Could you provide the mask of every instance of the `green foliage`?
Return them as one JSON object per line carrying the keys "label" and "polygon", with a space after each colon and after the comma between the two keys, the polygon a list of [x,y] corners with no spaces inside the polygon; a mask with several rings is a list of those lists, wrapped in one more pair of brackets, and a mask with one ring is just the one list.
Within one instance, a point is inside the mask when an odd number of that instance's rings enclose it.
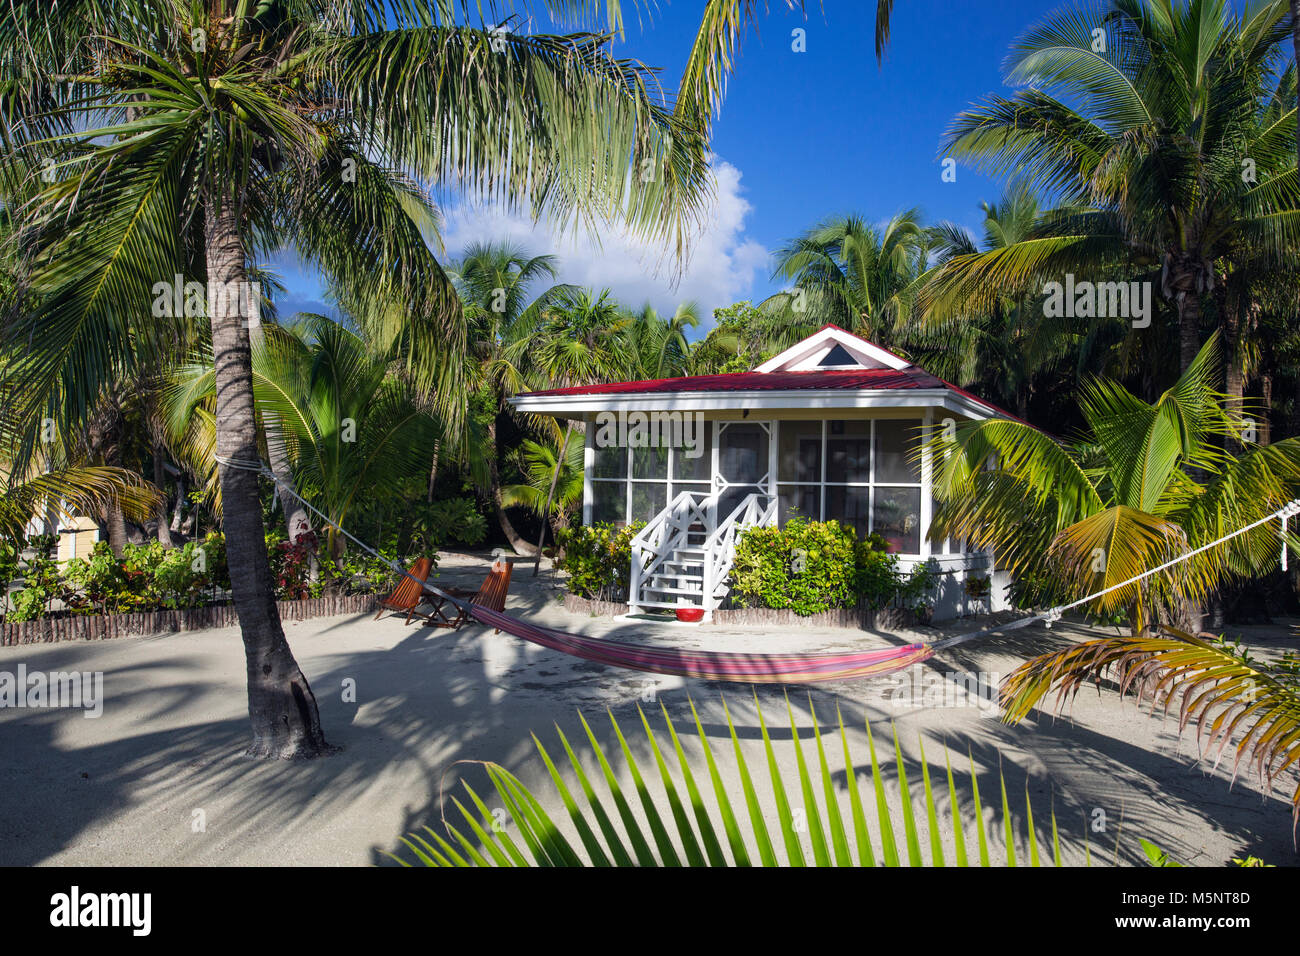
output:
{"label": "green foliage", "polygon": [[745,530],[737,542],[730,580],[735,598],[751,606],[790,609],[805,616],[836,608],[847,608],[862,605],[877,609],[894,598],[903,580],[897,569],[897,557],[888,553],[885,540],[876,534],[859,542],[853,529],[834,521],[816,522],[794,517],[783,527],[756,527]]}
{"label": "green foliage", "polygon": [[929,599],[938,582],[938,576],[932,563],[928,561],[916,565],[900,582],[895,595],[898,606],[923,615],[932,605]]}
{"label": "green foliage", "polygon": [[[881,747],[886,760],[879,760],[870,725],[866,726],[869,757],[864,788],[840,717],[838,739],[824,740],[810,700],[812,751],[808,754],[788,702],[790,738],[797,771],[793,775],[780,761],[756,699],[767,772],[776,809],[776,832],[771,832],[732,718],[724,700],[735,777],[740,787],[728,787],[693,701],[691,707],[702,762],[689,758],[683,741],[663,706],[667,738],[661,740],[638,708],[645,740],[636,752],[648,749],[655,767],[644,774],[624,731],[611,714],[609,719],[636,793],[625,794],[595,733],[582,715],[578,716],[609,793],[608,801],[598,794],[583,761],[558,727],[560,743],[588,807],[582,808],[573,797],[574,789],[536,735],[534,741],[581,846],[572,845],[538,799],[516,776],[494,762],[483,765],[511,824],[503,828],[469,782],[462,782],[471,806],[452,798],[468,830],[446,824],[446,837],[430,828],[401,840],[416,861],[427,866],[529,866],[569,866],[809,866],[832,866],[886,866],[967,865],[966,844],[972,828],[978,837],[980,865],[989,866],[988,844],[1003,833],[1007,865],[1016,865],[1015,842],[1027,843],[1029,865],[1040,866],[1039,839],[1028,804],[1023,833],[1013,820],[1005,784],[1001,779],[1003,826],[982,818],[973,759],[971,769],[975,813],[966,814],[948,762],[946,801],[936,795],[922,749],[923,800],[909,795],[895,734],[894,762],[902,795],[889,799],[881,766],[890,764],[887,742]],[[843,753],[847,794],[837,789],[826,744]],[[950,806],[955,835],[948,847],[938,829],[939,804]],[[1050,844],[1054,863],[1061,865],[1060,840],[1053,811]],[[922,852],[921,814],[928,824],[929,861]],[[701,788],[711,789],[717,811],[710,812]],[[648,827],[632,814],[633,799],[638,803]],[[612,825],[615,815],[623,823],[626,841]],[[524,855],[511,833],[517,834],[529,856]],[[668,762],[675,757],[677,775]]]}
{"label": "green foliage", "polygon": [[611,601],[626,600],[630,581],[632,539],[644,525],[642,521],[621,528],[607,523],[561,529],[558,535],[558,542],[564,553],[556,562],[556,568],[569,574],[566,585],[571,593],[587,598]]}
{"label": "green foliage", "polygon": [[53,537],[46,537],[35,544],[35,554],[23,570],[24,587],[14,592],[10,598],[13,606],[7,617],[8,622],[16,623],[40,619],[47,613],[50,601],[60,596],[63,589],[59,579],[59,566],[47,556],[53,545]]}
{"label": "green foliage", "polygon": [[417,509],[412,519],[413,539],[417,538],[425,550],[448,544],[468,546],[478,546],[487,538],[487,523],[476,502],[470,498],[454,498],[434,502]]}
{"label": "green foliage", "polygon": [[1144,838],[1139,838],[1139,843],[1144,854],[1148,859],[1153,867],[1171,867],[1180,868],[1185,865],[1171,858],[1168,853]]}

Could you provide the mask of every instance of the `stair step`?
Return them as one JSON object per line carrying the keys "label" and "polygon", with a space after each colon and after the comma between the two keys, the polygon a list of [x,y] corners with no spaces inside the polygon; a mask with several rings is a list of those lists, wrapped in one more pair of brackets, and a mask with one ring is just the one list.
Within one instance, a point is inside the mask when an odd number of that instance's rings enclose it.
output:
{"label": "stair step", "polygon": [[677,587],[663,586],[647,585],[642,588],[643,592],[653,592],[665,594],[674,594],[687,595],[699,597],[702,593],[699,588],[690,589]]}
{"label": "stair step", "polygon": [[632,605],[638,608],[646,608],[650,607],[667,609],[672,610],[681,607],[700,607],[701,605],[697,603],[688,603],[684,604],[676,602],[666,601],[644,600],[638,600]]}
{"label": "stair step", "polygon": [[683,582],[691,582],[702,586],[703,582],[703,578],[699,575],[677,574],[660,574],[652,577],[650,580],[655,583],[664,582],[679,584]]}

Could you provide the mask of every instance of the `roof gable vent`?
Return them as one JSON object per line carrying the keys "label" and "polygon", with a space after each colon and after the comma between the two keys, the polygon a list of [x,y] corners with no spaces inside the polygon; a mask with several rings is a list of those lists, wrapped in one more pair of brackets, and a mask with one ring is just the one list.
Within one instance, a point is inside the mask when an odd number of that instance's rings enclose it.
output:
{"label": "roof gable vent", "polygon": [[820,368],[837,368],[850,367],[859,368],[863,365],[840,344],[836,344],[821,360],[818,364]]}

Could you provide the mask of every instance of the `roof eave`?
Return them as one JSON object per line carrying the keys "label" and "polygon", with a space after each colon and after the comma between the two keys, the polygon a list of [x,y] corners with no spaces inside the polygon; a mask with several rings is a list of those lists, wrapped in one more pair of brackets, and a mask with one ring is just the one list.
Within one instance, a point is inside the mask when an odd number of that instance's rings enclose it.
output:
{"label": "roof eave", "polygon": [[1002,417],[1002,413],[980,401],[945,388],[912,389],[867,389],[747,390],[555,395],[521,395],[510,398],[510,403],[520,412],[566,418],[580,418],[587,414],[606,411],[728,411],[743,408],[762,410],[850,409],[857,408],[934,408],[977,419]]}

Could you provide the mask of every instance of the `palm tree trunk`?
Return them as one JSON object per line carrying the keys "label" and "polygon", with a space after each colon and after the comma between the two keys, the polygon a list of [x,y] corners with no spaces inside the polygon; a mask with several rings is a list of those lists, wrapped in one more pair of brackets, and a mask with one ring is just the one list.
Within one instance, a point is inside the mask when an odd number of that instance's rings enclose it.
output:
{"label": "palm tree trunk", "polygon": [[[312,527],[309,514],[292,492],[295,487],[280,423],[276,416],[263,413],[262,426],[267,448],[268,463],[277,480],[277,495],[285,518],[288,541],[296,545],[300,536],[312,534]],[[265,339],[259,315],[255,314],[248,318],[248,329],[251,348],[258,349],[263,346]],[[313,561],[313,577],[315,572]]]}
{"label": "palm tree trunk", "polygon": [[1262,446],[1271,444],[1271,419],[1274,381],[1272,370],[1264,372],[1261,376],[1260,384],[1262,408],[1262,414],[1258,430],[1258,443]]}
{"label": "palm tree trunk", "polygon": [[185,475],[183,471],[176,476],[176,500],[171,522],[170,529],[171,533],[178,533],[181,531],[183,515],[183,505],[186,497],[185,486]]}
{"label": "palm tree trunk", "polygon": [[[315,698],[286,641],[276,606],[274,586],[266,550],[257,472],[220,463],[219,477],[223,501],[223,520],[232,590],[246,654],[249,711],[253,735],[249,753],[256,756],[277,757],[315,756],[327,751]],[[229,200],[218,209],[210,195],[205,200],[206,259],[208,284],[219,283],[229,294],[209,296],[217,397],[215,418],[217,454],[223,459],[258,461],[250,339],[236,290],[245,288],[245,253],[237,213]]]}
{"label": "palm tree trunk", "polygon": [[153,462],[154,484],[163,494],[159,499],[156,510],[157,529],[156,533],[158,541],[166,548],[173,548],[174,544],[171,537],[167,514],[167,502],[165,492],[166,474],[163,448],[159,445],[155,444],[153,448]]}
{"label": "palm tree trunk", "polygon": [[127,540],[124,514],[119,504],[115,502],[107,506],[105,523],[107,530],[108,542],[115,557],[121,559],[124,555],[124,550]]}
{"label": "palm tree trunk", "polygon": [[520,536],[510,521],[504,507],[497,458],[497,431],[495,419],[488,425],[489,442],[491,446],[487,450],[487,458],[490,496],[495,515],[502,530],[514,551],[525,555],[531,552],[532,546]]}
{"label": "palm tree trunk", "polygon": [[432,457],[427,494],[427,502],[431,504],[434,499],[434,490],[437,477],[441,442],[436,442],[434,446],[434,452]]}
{"label": "palm tree trunk", "polygon": [[1195,288],[1193,279],[1191,288],[1187,290],[1180,290],[1176,301],[1179,325],[1180,361],[1180,373],[1185,372],[1194,361],[1200,349],[1200,323],[1202,310],[1200,296]]}
{"label": "palm tree trunk", "polygon": [[552,476],[544,510],[541,516],[542,520],[533,575],[538,576],[545,534],[558,477],[565,460],[569,438],[572,428],[572,419],[566,421],[566,426],[557,455],[557,460]]}
{"label": "palm tree trunk", "polygon": [[[1220,311],[1220,321],[1223,334],[1224,352],[1225,411],[1234,421],[1241,422],[1244,410],[1244,382],[1238,353],[1241,335],[1241,318],[1233,296],[1228,293],[1225,281],[1217,298]],[[1225,436],[1224,445],[1225,451],[1234,456],[1240,455],[1242,448],[1241,443],[1231,436]]]}

